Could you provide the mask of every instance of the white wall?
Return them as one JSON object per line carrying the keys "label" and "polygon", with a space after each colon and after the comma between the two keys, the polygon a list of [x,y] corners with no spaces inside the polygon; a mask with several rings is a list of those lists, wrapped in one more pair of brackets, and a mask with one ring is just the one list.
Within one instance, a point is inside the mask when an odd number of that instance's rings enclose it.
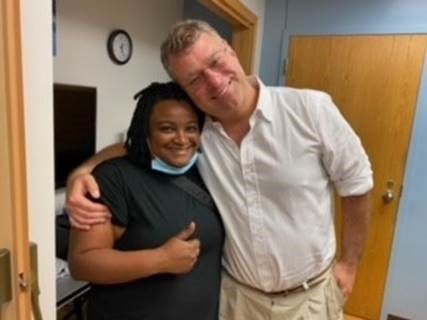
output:
{"label": "white wall", "polygon": [[[57,54],[54,60],[54,82],[83,85],[97,87],[97,141],[96,145],[98,149],[117,141],[121,133],[128,127],[135,104],[133,97],[135,93],[153,81],[164,81],[169,79],[164,71],[160,61],[160,44],[166,36],[170,26],[177,20],[181,19],[183,14],[183,1],[155,0],[108,0],[98,1],[76,0],[57,0]],[[115,64],[109,59],[106,48],[106,43],[109,33],[116,28],[124,29],[131,35],[133,42],[133,55],[131,59],[126,65],[120,66]]]}
{"label": "white wall", "polygon": [[245,4],[258,18],[257,33],[256,48],[254,66],[254,74],[259,74],[261,54],[263,35],[264,22],[265,10],[265,2],[270,0],[241,0],[241,2]]}
{"label": "white wall", "polygon": [[23,59],[24,87],[24,102],[25,106],[27,169],[30,240],[36,242],[39,249],[38,259],[39,279],[41,290],[40,301],[44,320],[54,320],[56,316],[55,292],[54,223],[53,140],[52,86],[51,5],[51,0],[21,0]]}

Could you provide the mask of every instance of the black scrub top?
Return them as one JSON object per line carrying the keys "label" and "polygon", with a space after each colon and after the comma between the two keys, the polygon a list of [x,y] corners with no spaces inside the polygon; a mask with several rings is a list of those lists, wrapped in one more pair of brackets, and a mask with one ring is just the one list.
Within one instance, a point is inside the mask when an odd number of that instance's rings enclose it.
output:
{"label": "black scrub top", "polygon": [[[221,254],[224,236],[222,224],[218,213],[175,185],[171,181],[174,177],[163,173],[138,167],[129,161],[127,157],[110,160],[99,165],[93,173],[100,187],[102,200],[111,210],[113,224],[126,228],[125,234],[114,244],[116,249],[125,251],[155,248],[161,245],[188,226],[191,221],[196,222],[196,237],[201,241],[201,253],[193,269],[188,273],[179,275],[171,274],[160,274],[127,283],[112,285],[93,285],[88,304],[88,320],[160,320],[177,319],[218,320],[218,314],[221,264]],[[197,169],[195,165],[183,175],[206,190]]]}

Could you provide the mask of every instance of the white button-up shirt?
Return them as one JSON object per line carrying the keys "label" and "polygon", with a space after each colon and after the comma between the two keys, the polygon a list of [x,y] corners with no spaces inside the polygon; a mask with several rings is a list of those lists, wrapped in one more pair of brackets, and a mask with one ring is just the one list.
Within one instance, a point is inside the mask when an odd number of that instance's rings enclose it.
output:
{"label": "white button-up shirt", "polygon": [[371,165],[359,139],[326,93],[312,90],[300,90],[283,87],[266,87],[257,79],[254,83],[259,88],[259,96],[256,108],[250,119],[250,130],[241,142],[240,148],[225,132],[220,123],[208,118],[202,134],[202,155],[198,164],[202,176],[218,207],[224,223],[226,234],[223,256],[223,265],[236,280],[266,292],[280,291],[297,286],[316,275],[329,265],[335,256],[336,247],[334,227],[334,186],[340,196],[360,195],[369,191],[373,185]]}

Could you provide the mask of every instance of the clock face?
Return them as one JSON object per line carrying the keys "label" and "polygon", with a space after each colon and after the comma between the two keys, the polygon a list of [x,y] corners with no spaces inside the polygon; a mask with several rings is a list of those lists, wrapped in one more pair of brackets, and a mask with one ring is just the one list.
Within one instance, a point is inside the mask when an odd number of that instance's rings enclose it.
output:
{"label": "clock face", "polygon": [[119,64],[123,64],[127,63],[130,59],[132,54],[132,43],[131,39],[129,35],[126,31],[122,30],[114,30],[110,35],[108,39],[108,52],[110,57],[115,63]]}

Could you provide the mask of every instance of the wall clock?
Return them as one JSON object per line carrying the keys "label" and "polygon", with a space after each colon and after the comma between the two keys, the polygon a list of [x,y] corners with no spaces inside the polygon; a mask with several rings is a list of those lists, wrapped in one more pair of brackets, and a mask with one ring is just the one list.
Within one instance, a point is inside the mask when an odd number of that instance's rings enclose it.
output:
{"label": "wall clock", "polygon": [[107,49],[110,59],[117,64],[122,65],[127,63],[130,59],[132,55],[133,46],[132,44],[132,40],[129,34],[123,30],[119,29],[111,32],[108,38],[107,43]]}

